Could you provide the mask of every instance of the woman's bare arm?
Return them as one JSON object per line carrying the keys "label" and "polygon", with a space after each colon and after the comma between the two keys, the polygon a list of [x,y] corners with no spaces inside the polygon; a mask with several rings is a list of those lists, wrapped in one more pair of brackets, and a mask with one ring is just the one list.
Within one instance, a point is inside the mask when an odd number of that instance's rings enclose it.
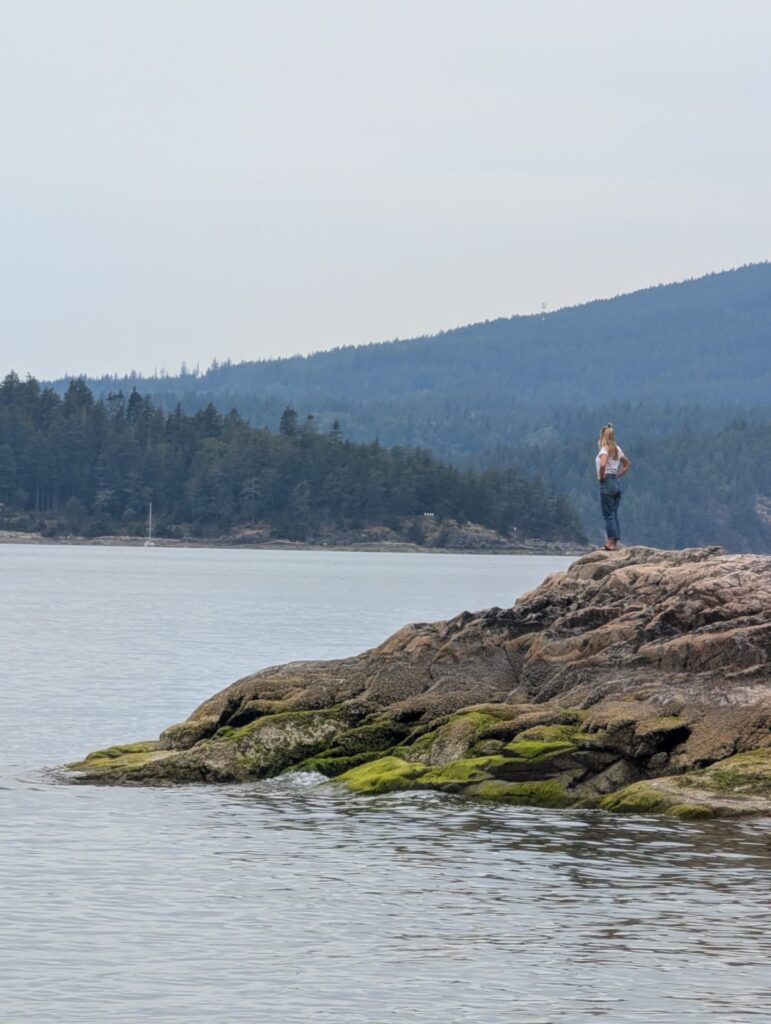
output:
{"label": "woman's bare arm", "polygon": [[619,478],[624,475],[628,471],[631,466],[631,461],[625,456],[620,459],[621,465],[621,469],[618,475]]}

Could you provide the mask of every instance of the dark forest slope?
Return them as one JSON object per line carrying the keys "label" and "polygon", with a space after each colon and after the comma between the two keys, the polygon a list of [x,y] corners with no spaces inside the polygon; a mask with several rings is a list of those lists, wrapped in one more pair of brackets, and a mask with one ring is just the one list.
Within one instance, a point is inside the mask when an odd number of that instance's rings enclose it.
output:
{"label": "dark forest slope", "polygon": [[[682,283],[659,286],[546,314],[487,321],[416,339],[342,348],[287,359],[214,365],[203,374],[149,379],[143,390],[180,397],[191,391],[217,397],[239,393],[278,397],[301,405],[314,398],[392,399],[426,395],[505,395],[508,399],[547,404],[583,404],[596,398],[598,364],[603,363],[603,387],[616,401],[752,405],[766,402],[771,391],[771,264],[763,263]],[[88,382],[96,392],[133,382],[135,378],[107,378]]]}
{"label": "dark forest slope", "polygon": [[468,546],[455,524],[485,527],[495,535],[487,539],[495,545],[533,538],[572,542],[583,539],[576,515],[565,500],[520,477],[516,470],[487,470],[478,474],[458,471],[427,452],[351,443],[336,430],[319,434],[311,417],[300,423],[294,411],[284,413],[279,434],[250,426],[234,411],[223,418],[211,405],[192,416],[163,412],[133,389],[127,400],[119,393],[97,402],[83,381],[73,381],[62,398],[31,378],[24,382],[11,372],[0,384],[0,529],[42,530],[48,534],[137,534],[144,531],[150,503],[154,503],[156,532],[165,537],[239,537],[253,542],[277,538],[311,542],[381,527],[387,538],[443,546]]}
{"label": "dark forest slope", "polygon": [[[286,405],[314,415],[323,430],[337,420],[351,439],[425,447],[457,462],[478,468],[515,462],[571,495],[593,537],[599,536],[592,477],[595,436],[600,423],[611,418],[635,462],[624,515],[628,540],[671,546],[720,542],[735,550],[771,550],[771,527],[764,511],[771,499],[771,264],[763,263],[537,316],[516,317],[470,325],[430,337],[340,349],[292,359],[214,365],[205,373],[141,380],[135,377],[88,381],[97,396],[136,384],[160,406],[194,412],[211,402],[223,412],[234,407],[253,424],[275,426]],[[678,468],[678,488],[672,486],[673,466]]]}

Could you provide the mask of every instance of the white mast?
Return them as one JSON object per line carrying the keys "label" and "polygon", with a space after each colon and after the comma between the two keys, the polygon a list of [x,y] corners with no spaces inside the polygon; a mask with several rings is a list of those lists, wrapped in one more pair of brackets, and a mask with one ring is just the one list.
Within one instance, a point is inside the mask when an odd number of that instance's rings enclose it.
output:
{"label": "white mast", "polygon": [[154,546],[152,538],[152,501],[149,503],[148,528],[147,539],[144,546],[149,547]]}

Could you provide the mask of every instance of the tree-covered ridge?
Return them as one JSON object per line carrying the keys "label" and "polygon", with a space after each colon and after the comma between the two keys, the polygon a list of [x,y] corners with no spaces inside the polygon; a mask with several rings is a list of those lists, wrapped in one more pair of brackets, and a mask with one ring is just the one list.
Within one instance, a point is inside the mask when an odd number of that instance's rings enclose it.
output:
{"label": "tree-covered ridge", "polygon": [[[625,542],[677,547],[717,542],[733,550],[771,551],[771,360],[771,264],[765,263],[550,313],[475,324],[428,338],[348,348],[285,360],[213,365],[207,372],[149,379],[141,385],[167,411],[179,403],[190,415],[211,403],[222,412],[234,407],[251,423],[275,425],[287,404],[312,412],[323,431],[337,421],[352,440],[425,448],[454,464],[478,470],[512,464],[568,497],[580,512],[585,531],[598,542],[602,535],[594,479],[594,442],[601,424],[611,419],[634,462],[621,515]],[[132,386],[132,380],[104,379],[92,383],[98,394]]]}
{"label": "tree-covered ridge", "polygon": [[576,514],[565,500],[546,491],[541,484],[528,482],[512,467],[474,473],[453,468],[426,451],[350,442],[336,424],[326,433],[319,432],[311,415],[302,421],[291,407],[284,410],[278,433],[249,425],[235,410],[223,415],[210,405],[190,416],[178,408],[167,413],[134,389],[127,397],[119,390],[97,401],[83,380],[72,380],[63,396],[30,378],[23,382],[12,372],[0,384],[0,497],[3,524],[41,524],[50,531],[94,535],[143,532],[151,500],[160,535],[216,536],[236,528],[260,525],[279,538],[309,540],[323,527],[355,529],[374,524],[415,531],[411,518],[431,511],[435,518],[478,523],[507,535],[516,529],[518,537],[576,540],[582,537]]}
{"label": "tree-covered ridge", "polygon": [[[205,372],[148,378],[142,391],[175,400],[194,392],[217,404],[233,395],[321,410],[326,399],[395,400],[453,397],[480,408],[480,399],[500,397],[537,406],[582,405],[597,397],[599,387],[616,402],[749,406],[767,403],[771,387],[771,263],[763,263],[543,314],[495,319],[446,331],[431,337],[339,348],[307,356],[237,363],[215,363]],[[97,393],[134,383],[131,378],[105,378],[92,382]],[[257,409],[246,408],[239,399],[238,408],[250,418]]]}

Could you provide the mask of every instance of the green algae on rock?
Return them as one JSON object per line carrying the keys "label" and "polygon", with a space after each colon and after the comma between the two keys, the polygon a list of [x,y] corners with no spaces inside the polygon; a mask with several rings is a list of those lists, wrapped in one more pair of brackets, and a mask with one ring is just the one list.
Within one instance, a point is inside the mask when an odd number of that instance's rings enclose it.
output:
{"label": "green algae on rock", "polygon": [[291,771],[318,771],[359,793],[430,788],[485,800],[550,807],[600,807],[609,811],[674,814],[684,818],[771,812],[768,760],[771,752],[771,557],[728,555],[717,547],[670,552],[631,547],[616,553],[595,552],[579,559],[507,609],[465,612],[446,622],[409,624],[377,647],[349,659],[288,663],[239,680],[200,705],[186,721],[167,728],[158,740],[97,751],[71,767],[74,780],[88,783],[162,785],[195,782],[248,781]]}
{"label": "green algae on rock", "polygon": [[718,816],[727,817],[751,813],[768,813],[771,802],[771,748],[767,747],[731,756],[702,769],[674,776],[640,781],[604,798],[600,805],[603,809],[619,812],[646,813],[659,813],[690,819]]}
{"label": "green algae on rock", "polygon": [[118,745],[89,753],[82,761],[74,763],[68,766],[70,770],[83,773],[98,782],[102,774],[106,778],[115,773],[129,775],[144,765],[167,755],[167,751],[162,751],[158,741],[142,741],[134,743]]}
{"label": "green algae on rock", "polygon": [[387,756],[367,763],[346,773],[340,778],[351,791],[371,795],[413,788],[416,782],[427,770],[427,766],[416,762],[408,762],[396,756]]}

